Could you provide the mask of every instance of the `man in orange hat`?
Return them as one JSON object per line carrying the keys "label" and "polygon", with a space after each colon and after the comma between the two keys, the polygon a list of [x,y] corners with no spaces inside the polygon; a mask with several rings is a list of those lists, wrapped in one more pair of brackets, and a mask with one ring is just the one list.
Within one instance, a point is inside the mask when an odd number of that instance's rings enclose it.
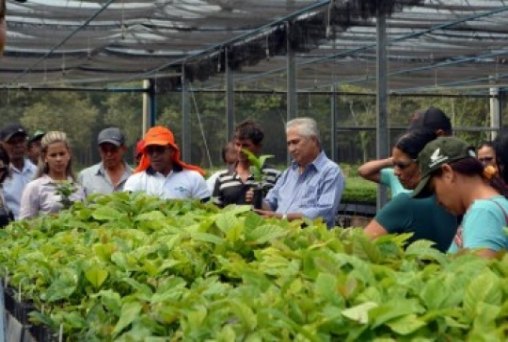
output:
{"label": "man in orange hat", "polygon": [[180,152],[178,147],[175,143],[173,133],[167,128],[160,126],[155,126],[148,130],[144,138],[143,155],[134,175],[129,177],[124,187],[124,191],[143,191],[150,195],[158,196],[164,199],[199,199],[206,202],[210,197],[210,193],[203,177],[204,171],[197,166],[186,164],[180,160]]}

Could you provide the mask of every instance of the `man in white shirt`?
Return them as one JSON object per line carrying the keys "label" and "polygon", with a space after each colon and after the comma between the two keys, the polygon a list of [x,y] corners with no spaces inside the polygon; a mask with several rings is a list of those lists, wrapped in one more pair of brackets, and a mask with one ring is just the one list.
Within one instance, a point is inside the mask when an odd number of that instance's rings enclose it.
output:
{"label": "man in white shirt", "polygon": [[9,166],[11,175],[4,182],[2,190],[7,207],[13,212],[15,219],[18,219],[21,196],[26,184],[34,178],[37,168],[31,161],[25,158],[27,147],[27,133],[23,126],[17,123],[9,123],[0,130],[0,140],[8,154],[10,159],[10,164]]}
{"label": "man in white shirt", "polygon": [[143,155],[140,164],[133,175],[128,178],[124,187],[124,191],[143,191],[150,195],[157,196],[164,199],[198,199],[206,202],[210,197],[210,193],[203,177],[204,172],[197,166],[186,164],[180,160],[180,153],[178,147],[175,143],[173,133],[167,128],[160,126],[156,126],[147,131],[144,140]]}

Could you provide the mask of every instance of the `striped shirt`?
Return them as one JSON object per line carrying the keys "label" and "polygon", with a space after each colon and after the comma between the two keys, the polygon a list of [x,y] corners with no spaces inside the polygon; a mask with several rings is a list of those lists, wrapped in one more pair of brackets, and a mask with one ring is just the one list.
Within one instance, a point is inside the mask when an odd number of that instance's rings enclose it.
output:
{"label": "striped shirt", "polygon": [[272,210],[282,214],[295,213],[302,213],[306,218],[314,219],[318,217],[322,217],[330,228],[334,225],[336,215],[345,183],[344,177],[339,166],[335,163],[326,157],[325,153],[322,151],[313,162],[306,166],[302,174],[300,174],[298,165],[293,161],[288,169],[284,171],[275,185],[266,196],[265,200]]}
{"label": "striped shirt", "polygon": [[[246,192],[255,185],[255,179],[251,174],[244,183],[240,176],[233,170],[225,170],[219,174],[216,180],[212,196],[213,203],[219,206],[225,206],[229,204],[250,204],[245,201]],[[266,167],[262,169],[263,174],[262,179],[261,186],[265,193],[274,186],[277,180],[280,175],[280,171],[270,167]]]}

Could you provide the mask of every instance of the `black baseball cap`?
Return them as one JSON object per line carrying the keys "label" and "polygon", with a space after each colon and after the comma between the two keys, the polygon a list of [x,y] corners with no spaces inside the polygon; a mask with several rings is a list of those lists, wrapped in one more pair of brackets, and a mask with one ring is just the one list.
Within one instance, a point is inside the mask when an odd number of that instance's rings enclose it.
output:
{"label": "black baseball cap", "polygon": [[28,136],[28,135],[25,129],[21,124],[17,123],[9,123],[0,130],[0,140],[6,142],[11,139],[14,135],[20,134],[26,136],[24,137]]}
{"label": "black baseball cap", "polygon": [[430,129],[435,132],[439,130],[443,131],[448,135],[452,135],[452,127],[451,122],[449,118],[441,109],[430,106],[427,110],[423,112],[419,112],[415,113],[415,116],[411,122],[408,130],[423,129]]}
{"label": "black baseball cap", "polygon": [[110,143],[116,146],[120,146],[125,144],[125,138],[120,129],[116,127],[110,127],[105,129],[104,129],[99,133],[97,141],[98,141],[98,145],[102,144],[103,143]]}
{"label": "black baseball cap", "polygon": [[439,169],[444,164],[468,158],[476,158],[475,148],[459,138],[453,137],[440,137],[428,143],[418,155],[418,162],[421,174],[421,179],[412,194],[413,197],[421,198],[430,196],[432,193],[428,186],[433,172]]}

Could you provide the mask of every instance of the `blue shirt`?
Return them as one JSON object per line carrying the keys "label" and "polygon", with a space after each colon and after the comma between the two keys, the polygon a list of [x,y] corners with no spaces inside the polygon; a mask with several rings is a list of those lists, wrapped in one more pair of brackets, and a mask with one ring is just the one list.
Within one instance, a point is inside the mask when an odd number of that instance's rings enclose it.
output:
{"label": "blue shirt", "polygon": [[333,227],[344,187],[344,177],[339,166],[335,163],[326,157],[325,153],[322,151],[313,162],[306,166],[302,174],[300,174],[298,165],[293,161],[290,166],[280,177],[273,188],[268,193],[265,200],[272,210],[282,214],[293,213],[301,213],[306,217],[312,219],[322,217],[329,227]]}
{"label": "blue shirt", "polygon": [[457,252],[460,248],[473,249],[489,249],[493,251],[508,250],[508,237],[502,228],[508,226],[508,200],[504,197],[500,195],[487,199],[477,200],[469,207],[464,216],[461,225],[452,243],[448,252],[453,253]]}
{"label": "blue shirt", "polygon": [[401,193],[409,193],[413,191],[411,190],[405,189],[398,178],[394,173],[394,168],[383,168],[380,172],[380,184],[387,186],[390,190],[392,199]]}
{"label": "blue shirt", "polygon": [[13,213],[16,220],[19,216],[20,204],[22,193],[26,185],[34,178],[37,168],[32,162],[25,158],[23,169],[19,170],[10,163],[10,168],[11,176],[4,180],[3,187],[3,193],[6,205]]}

